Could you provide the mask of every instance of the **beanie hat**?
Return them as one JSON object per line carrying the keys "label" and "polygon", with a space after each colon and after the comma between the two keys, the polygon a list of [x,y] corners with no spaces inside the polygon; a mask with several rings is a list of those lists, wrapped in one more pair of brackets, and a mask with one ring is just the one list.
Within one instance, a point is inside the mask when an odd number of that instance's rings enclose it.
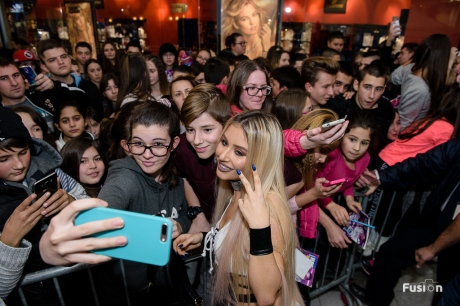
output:
{"label": "beanie hat", "polygon": [[0,143],[8,139],[15,138],[19,138],[25,140],[29,143],[29,147],[31,150],[34,148],[33,144],[32,139],[27,129],[24,125],[20,116],[8,108],[2,107],[0,110]]}
{"label": "beanie hat", "polygon": [[178,52],[176,48],[175,48],[173,44],[169,43],[165,43],[161,45],[159,51],[160,59],[165,53],[169,52],[173,53],[176,58],[177,58],[178,54]]}
{"label": "beanie hat", "polygon": [[28,50],[19,50],[15,52],[14,52],[13,56],[14,62],[19,63],[17,62],[30,61],[37,61],[37,59],[32,51]]}

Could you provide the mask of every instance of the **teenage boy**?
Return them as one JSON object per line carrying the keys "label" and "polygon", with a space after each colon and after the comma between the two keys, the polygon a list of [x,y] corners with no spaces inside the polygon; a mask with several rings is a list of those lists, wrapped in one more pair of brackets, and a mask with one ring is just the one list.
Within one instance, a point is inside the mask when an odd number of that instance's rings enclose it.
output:
{"label": "teenage boy", "polygon": [[35,55],[32,51],[25,49],[24,49],[16,51],[13,55],[13,59],[15,63],[19,66],[31,66],[33,70],[37,73],[39,72],[37,65],[38,65],[38,61]]}
{"label": "teenage boy", "polygon": [[[62,163],[62,159],[58,152],[42,139],[31,138],[29,132],[23,124],[20,116],[6,108],[1,108],[0,113],[0,229],[2,233],[0,237],[0,243],[8,245],[12,248],[18,248],[23,238],[30,242],[32,246],[31,252],[27,260],[24,273],[41,270],[50,267],[43,262],[39,254],[39,243],[42,233],[42,226],[41,217],[50,217],[55,215],[75,199],[86,198],[87,196],[82,186],[58,168]],[[52,173],[55,172],[60,180],[60,186],[55,186],[57,191],[53,193],[48,192],[39,198],[33,192],[34,184],[39,180]],[[40,289],[42,285],[36,284],[34,289],[27,286],[23,288],[26,296],[37,302],[37,300],[45,301],[49,296],[43,293],[48,289]],[[15,304],[11,299],[16,299],[18,294],[12,294],[6,302],[11,305]],[[36,200],[35,204],[29,205],[33,200]]]}
{"label": "teenage boy", "polygon": [[102,96],[99,90],[95,84],[71,73],[71,59],[62,43],[55,40],[51,39],[40,41],[38,45],[38,54],[42,63],[49,71],[51,78],[54,82],[54,86],[53,91],[61,91],[62,87],[68,88],[70,91],[77,90],[83,90],[88,96],[89,104],[95,108],[98,113],[103,114]]}
{"label": "teenage boy", "polygon": [[345,42],[345,38],[342,32],[338,31],[334,31],[336,32],[333,32],[329,35],[327,43],[327,47],[336,50],[340,55],[340,60],[350,62],[351,58],[349,52],[350,51],[344,50]]}
{"label": "teenage boy", "polygon": [[335,82],[333,88],[334,92],[334,96],[343,94],[348,91],[353,81],[353,70],[351,64],[348,62],[343,61],[339,61],[340,68],[339,71],[336,76]]}
{"label": "teenage boy", "polygon": [[356,111],[361,110],[367,111],[373,114],[375,120],[379,127],[379,148],[383,148],[385,144],[386,136],[390,125],[394,119],[395,115],[391,103],[382,97],[389,78],[388,68],[379,61],[371,64],[362,69],[353,84],[354,89],[356,92],[353,97],[347,100],[341,95],[337,96],[329,101],[325,107],[334,111],[342,118]]}
{"label": "teenage boy", "polygon": [[91,45],[86,42],[78,42],[75,47],[76,60],[78,64],[79,68],[80,73],[81,71],[81,75],[84,79],[84,67],[86,63],[92,56],[92,49]]}
{"label": "teenage boy", "polygon": [[409,64],[412,60],[412,58],[418,46],[418,44],[416,43],[407,43],[402,46],[401,51],[397,59],[398,59],[399,66],[400,65],[404,66]]}
{"label": "teenage boy", "polygon": [[137,41],[130,41],[126,46],[126,54],[133,53],[137,53],[142,54],[142,48],[139,42]]}
{"label": "teenage boy", "polygon": [[300,74],[303,61],[307,58],[306,54],[302,53],[296,53],[292,55],[291,60],[291,64]]}
{"label": "teenage boy", "polygon": [[35,110],[45,119],[50,130],[53,131],[53,117],[54,101],[51,88],[53,88],[54,84],[51,80],[42,74],[39,74],[36,79],[37,88],[36,86],[33,92],[26,90],[26,85],[24,79],[16,65],[13,61],[7,58],[0,57],[0,93],[1,101],[0,105],[5,107],[22,106],[27,106]]}
{"label": "teenage boy", "polygon": [[365,52],[359,66],[359,70],[361,70],[365,67],[373,62],[373,61],[382,59],[379,51],[367,51],[369,52]]}
{"label": "teenage boy", "polygon": [[204,68],[204,74],[205,82],[213,84],[225,95],[227,88],[227,83],[230,76],[230,66],[227,59],[216,57],[212,57],[206,61]]}
{"label": "teenage boy", "polygon": [[333,32],[329,35],[327,43],[327,47],[335,50],[340,53],[341,53],[344,47],[345,40],[342,32],[338,31],[334,31],[336,32]]}
{"label": "teenage boy", "polygon": [[313,107],[324,106],[334,95],[333,86],[335,82],[336,76],[339,70],[339,66],[338,62],[330,58],[324,57],[315,57],[305,60],[302,65],[300,81],[302,86],[303,86],[309,95],[310,103]]}
{"label": "teenage boy", "polygon": [[297,69],[291,66],[285,66],[274,69],[271,75],[270,84],[272,88],[272,96],[274,99],[283,91],[296,88],[301,88],[300,83],[300,74]]}
{"label": "teenage boy", "polygon": [[326,48],[321,54],[321,56],[326,57],[328,57],[334,59],[334,60],[339,61],[341,60],[341,55],[337,50],[330,48]]}

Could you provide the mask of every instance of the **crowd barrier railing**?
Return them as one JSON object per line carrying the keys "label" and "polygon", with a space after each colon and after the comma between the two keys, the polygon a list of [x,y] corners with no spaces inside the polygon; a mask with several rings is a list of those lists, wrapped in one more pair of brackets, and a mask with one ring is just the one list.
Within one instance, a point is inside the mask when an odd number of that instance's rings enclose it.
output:
{"label": "crowd barrier railing", "polygon": [[[327,245],[327,252],[320,254],[320,258],[319,263],[325,268],[320,271],[321,273],[315,275],[315,283],[309,292],[310,298],[313,299],[337,287],[344,296],[349,305],[361,305],[360,301],[353,298],[353,295],[348,286],[350,279],[352,279],[356,270],[361,268],[361,261],[363,256],[363,252],[358,252],[358,248],[355,243],[351,244],[347,249],[338,249],[332,248],[327,239],[327,235],[320,228],[318,233],[320,233],[316,239],[313,252],[316,253],[318,246],[322,243]],[[25,275],[20,283],[20,287],[46,280],[52,279],[61,305],[65,306],[65,300],[60,289],[59,284],[58,277],[78,271],[87,269],[95,305],[99,306],[99,302],[97,296],[97,289],[95,286],[91,271],[93,265],[83,264],[77,264],[70,267],[55,267]],[[378,234],[378,237],[372,252],[376,252],[388,219],[390,212],[395,200],[396,194],[395,192],[391,198],[383,223],[382,228]],[[360,200],[364,211],[366,211],[369,202],[369,198],[356,193]],[[376,212],[371,220],[371,225],[374,224],[375,218],[379,212],[383,192],[382,190],[377,201]],[[125,294],[127,298],[127,305],[130,306],[126,277],[124,277],[124,282]],[[23,305],[28,306],[27,302],[21,288],[19,288],[19,294]],[[201,260],[201,256],[198,255],[184,260],[186,262]],[[202,269],[203,273],[202,279],[207,280],[208,269]],[[337,262],[333,264],[332,268],[329,268],[332,257],[336,258]],[[119,260],[124,275],[124,267],[121,260]],[[205,295],[202,299],[207,299]],[[203,305],[207,305],[205,300]],[[331,255],[332,250],[335,254]],[[394,236],[395,230],[392,231]]]}

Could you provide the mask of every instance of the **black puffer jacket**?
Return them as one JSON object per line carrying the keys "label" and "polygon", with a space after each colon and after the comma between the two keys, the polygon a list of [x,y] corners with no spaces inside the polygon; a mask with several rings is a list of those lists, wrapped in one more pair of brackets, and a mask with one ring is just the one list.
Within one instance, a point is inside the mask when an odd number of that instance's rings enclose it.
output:
{"label": "black puffer jacket", "polygon": [[460,138],[457,138],[440,145],[430,150],[423,154],[419,154],[414,158],[410,158],[380,172],[380,179],[382,184],[382,188],[388,187],[404,189],[414,184],[437,184],[436,188],[433,190],[427,200],[421,215],[421,223],[436,221],[439,233],[441,233],[449,224],[449,218],[445,219],[441,218],[440,213],[441,208],[445,202],[449,199],[448,203],[444,209],[448,210],[450,205],[456,205],[460,201],[460,197],[454,198],[449,198],[452,192],[457,186],[460,181]]}

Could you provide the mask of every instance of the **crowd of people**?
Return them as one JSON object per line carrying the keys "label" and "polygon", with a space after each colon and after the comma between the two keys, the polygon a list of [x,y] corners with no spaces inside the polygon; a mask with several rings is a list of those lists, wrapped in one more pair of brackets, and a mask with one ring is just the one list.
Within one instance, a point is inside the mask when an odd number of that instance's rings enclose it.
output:
{"label": "crowd of people", "polygon": [[[126,305],[126,292],[132,305],[183,305],[179,255],[185,258],[202,246],[208,265],[186,264],[188,280],[209,305],[309,305],[308,290],[295,282],[295,247],[312,251],[321,227],[332,248],[347,249],[352,243],[342,228],[353,222],[349,216],[364,209],[355,198],[355,189],[363,189],[372,199],[367,211],[376,228],[363,252],[363,269],[369,276],[366,289],[350,284],[354,296],[371,305],[390,305],[394,297],[393,290],[404,268],[438,257],[437,280],[446,290],[433,296],[433,304],[454,305],[459,304],[460,268],[458,263],[460,218],[456,209],[460,199],[460,91],[457,74],[460,58],[446,35],[434,34],[419,43],[405,43],[400,53],[394,55],[393,46],[400,26],[391,24],[386,42],[352,56],[344,50],[345,40],[341,32],[331,33],[324,51],[309,58],[300,47],[289,51],[269,44],[269,32],[256,50],[245,50],[251,36],[231,32],[225,39],[225,50],[198,50],[191,65],[179,65],[179,51],[171,42],[161,45],[158,56],[144,51],[136,40],[129,43],[122,55],[110,41],[102,45],[100,60],[94,59],[92,42],[80,41],[75,46],[75,59],[59,40],[42,40],[36,47],[17,50],[11,57],[0,57],[0,297],[8,305],[21,305],[17,286],[21,276],[57,265],[80,263],[104,263],[92,269],[100,305]],[[76,226],[72,223],[79,212],[99,206],[170,218],[173,225],[171,259],[167,268],[130,261],[112,261],[108,256],[93,254],[93,250],[126,246],[126,237],[92,238],[88,235],[123,227],[120,217]],[[88,303],[89,283],[77,272],[60,278],[60,286],[71,304]],[[50,280],[22,287],[29,305],[54,305],[59,298]],[[411,204],[418,209],[411,223],[400,222],[407,197],[415,189],[430,195]],[[58,178],[58,191],[36,196],[33,184],[54,171]],[[18,67],[31,66],[38,75],[32,83],[23,77]],[[345,119],[328,130],[321,126],[341,119]],[[252,52],[263,55],[250,60],[248,54]],[[383,236],[378,246],[375,238],[379,233]],[[206,283],[202,274],[209,273]]]}

